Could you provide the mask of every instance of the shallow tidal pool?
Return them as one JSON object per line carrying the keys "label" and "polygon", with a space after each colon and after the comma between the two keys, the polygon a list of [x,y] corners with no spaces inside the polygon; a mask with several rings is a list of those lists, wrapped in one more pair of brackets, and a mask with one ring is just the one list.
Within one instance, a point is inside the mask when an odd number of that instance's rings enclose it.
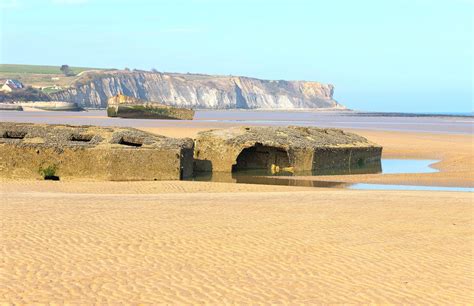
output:
{"label": "shallow tidal pool", "polygon": [[[345,188],[357,190],[409,190],[446,191],[473,192],[474,188],[464,187],[453,187],[433,186],[411,185],[379,184],[359,183],[346,183],[340,182],[320,181],[313,179],[294,179],[288,176],[283,177],[276,175],[258,175],[241,172],[242,173],[232,173],[232,176],[228,175],[222,175],[209,173],[196,176],[191,180],[200,181],[231,182],[235,183],[250,184],[282,185],[287,186],[315,187],[326,188]],[[439,171],[431,166],[439,161],[437,160],[430,160],[424,159],[420,160],[410,159],[382,159],[382,174],[403,174],[426,173],[434,173]],[[318,174],[311,177],[317,178]]]}
{"label": "shallow tidal pool", "polygon": [[439,171],[429,166],[435,163],[439,162],[439,160],[428,160],[422,159],[424,160],[404,159],[382,159],[382,174],[397,174],[404,173],[402,174],[425,173],[432,173]]}

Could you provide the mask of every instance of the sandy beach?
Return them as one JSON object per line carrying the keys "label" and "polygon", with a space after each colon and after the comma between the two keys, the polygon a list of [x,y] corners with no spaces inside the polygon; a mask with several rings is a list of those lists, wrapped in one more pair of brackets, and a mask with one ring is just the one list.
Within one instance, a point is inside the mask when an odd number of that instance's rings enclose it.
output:
{"label": "sandy beach", "polygon": [[[31,303],[116,304],[120,303],[225,304],[260,303],[308,304],[325,303],[470,303],[474,298],[473,277],[474,209],[472,192],[375,191],[180,181],[153,182],[1,181],[1,214],[2,225],[1,247],[0,301],[20,304]],[[452,186],[473,186],[472,136],[357,130],[360,134],[384,146],[384,157],[440,159],[435,166],[441,172],[428,174],[388,174],[324,177],[328,180],[428,184]],[[174,137],[191,137],[204,128],[143,128],[148,131]]]}
{"label": "sandy beach", "polygon": [[291,192],[283,189],[279,192],[195,193],[132,195],[50,193],[46,192],[20,192],[3,194],[2,217],[2,248],[1,301],[21,304],[32,303],[116,304],[121,303],[223,304],[241,303],[440,303],[447,304],[472,302],[472,230],[473,226],[472,195],[465,193],[396,192],[329,190]]}

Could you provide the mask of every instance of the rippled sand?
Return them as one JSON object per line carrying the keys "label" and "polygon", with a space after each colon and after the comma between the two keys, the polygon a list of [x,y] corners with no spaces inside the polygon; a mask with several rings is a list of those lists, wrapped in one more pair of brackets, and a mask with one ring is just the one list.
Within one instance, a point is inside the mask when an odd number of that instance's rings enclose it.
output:
{"label": "rippled sand", "polygon": [[1,209],[2,223],[1,248],[0,301],[19,303],[163,303],[290,303],[468,303],[473,301],[472,231],[473,227],[472,195],[465,193],[398,192],[323,190],[319,191],[282,192],[198,193],[130,195],[69,194],[36,192],[3,194]]}

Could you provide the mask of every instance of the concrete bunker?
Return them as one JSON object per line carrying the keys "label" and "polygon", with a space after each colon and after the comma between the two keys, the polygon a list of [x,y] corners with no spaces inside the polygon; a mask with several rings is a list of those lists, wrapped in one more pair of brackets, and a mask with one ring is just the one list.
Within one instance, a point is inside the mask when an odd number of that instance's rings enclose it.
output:
{"label": "concrete bunker", "polygon": [[283,172],[318,175],[327,174],[376,173],[381,171],[381,157],[382,147],[358,135],[337,129],[326,129],[311,127],[304,127],[291,126],[287,127],[234,127],[226,129],[214,130],[199,132],[195,140],[194,168],[196,172],[234,172],[249,170],[265,170],[273,174]]}
{"label": "concrete bunker", "polygon": [[193,140],[189,138],[177,139],[152,134],[131,128],[112,128],[88,126],[77,126],[0,122],[0,176],[8,178],[49,179],[62,179],[123,180],[177,180],[192,176],[193,166]]}

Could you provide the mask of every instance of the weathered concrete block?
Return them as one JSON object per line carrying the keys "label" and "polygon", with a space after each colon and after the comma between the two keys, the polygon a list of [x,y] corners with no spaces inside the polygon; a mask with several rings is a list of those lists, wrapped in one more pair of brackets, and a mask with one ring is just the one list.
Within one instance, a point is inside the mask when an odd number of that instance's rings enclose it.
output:
{"label": "weathered concrete block", "polygon": [[118,94],[108,99],[107,113],[109,117],[135,118],[146,119],[169,119],[192,120],[194,116],[194,110],[190,109],[174,107],[154,102],[150,102]]}
{"label": "weathered concrete block", "polygon": [[43,178],[45,172],[61,178],[71,179],[78,178],[98,180],[178,180],[192,175],[193,159],[193,139],[175,139],[148,133],[130,128],[107,128],[88,126],[78,126],[14,123],[0,123],[0,176],[11,178]]}
{"label": "weathered concrete block", "polygon": [[238,127],[200,132],[195,140],[195,171],[204,172],[228,172],[244,170],[266,170],[274,172],[286,171],[296,173],[311,171],[315,174],[350,173],[375,173],[381,171],[381,157],[382,147],[373,143],[358,135],[337,129],[326,129],[290,126],[291,127]]}

